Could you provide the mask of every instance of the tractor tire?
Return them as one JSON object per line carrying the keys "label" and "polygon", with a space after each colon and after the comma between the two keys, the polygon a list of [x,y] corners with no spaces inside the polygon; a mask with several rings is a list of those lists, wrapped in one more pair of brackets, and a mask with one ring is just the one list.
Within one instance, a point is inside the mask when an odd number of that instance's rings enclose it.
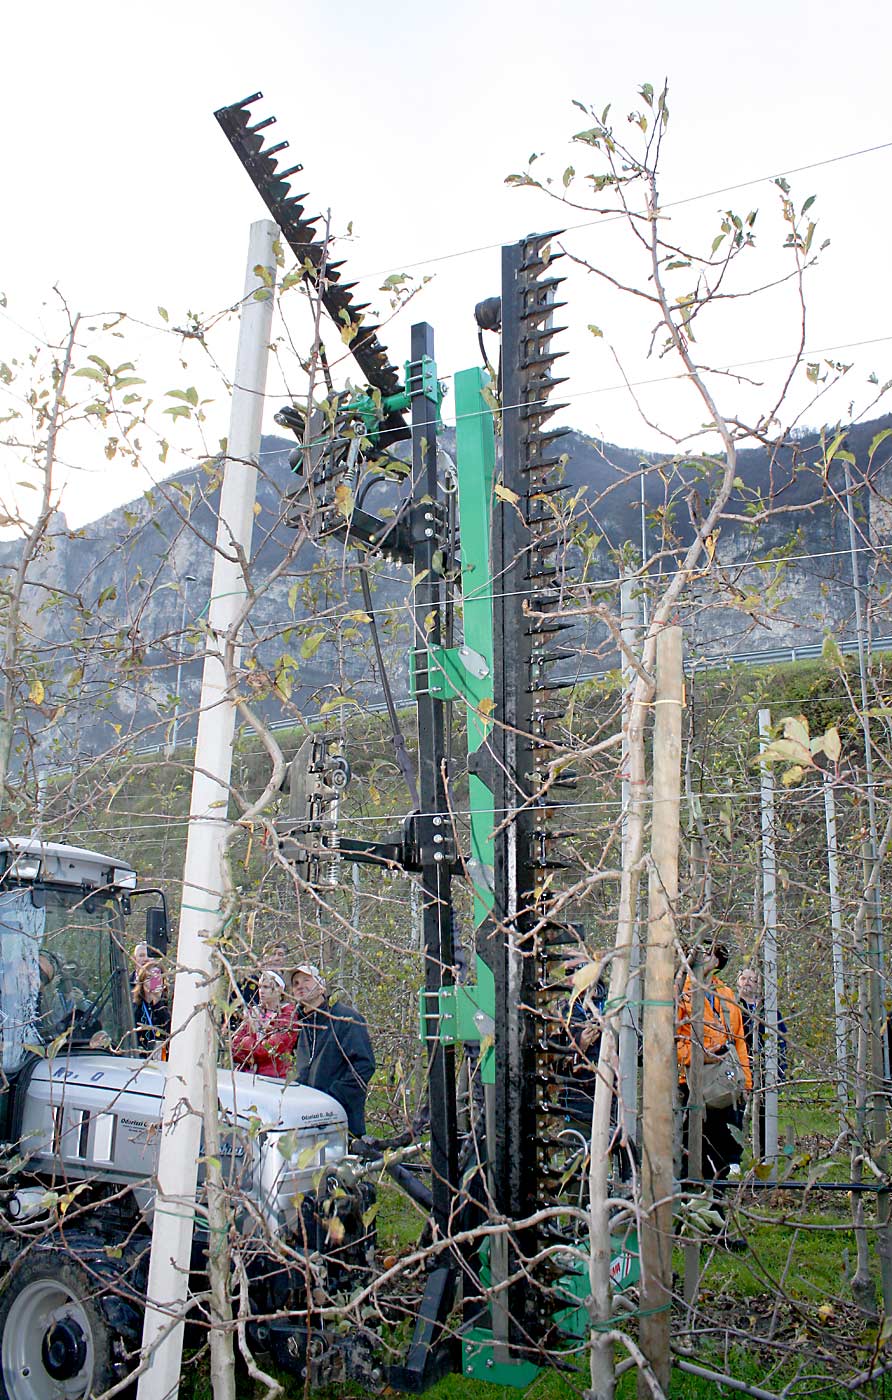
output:
{"label": "tractor tire", "polygon": [[121,1380],[125,1373],[121,1343],[104,1315],[98,1296],[108,1289],[107,1282],[91,1275],[70,1253],[55,1249],[36,1249],[6,1274],[0,1299],[0,1394],[4,1400],[90,1400]]}

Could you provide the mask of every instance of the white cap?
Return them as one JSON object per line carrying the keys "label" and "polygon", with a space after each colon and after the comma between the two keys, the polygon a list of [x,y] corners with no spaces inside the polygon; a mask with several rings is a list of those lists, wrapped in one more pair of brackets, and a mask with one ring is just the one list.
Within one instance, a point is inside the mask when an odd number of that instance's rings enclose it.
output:
{"label": "white cap", "polygon": [[321,987],[326,988],[326,981],[320,970],[316,965],[306,962],[298,965],[293,969],[289,975],[289,984],[298,973],[303,973],[311,976]]}

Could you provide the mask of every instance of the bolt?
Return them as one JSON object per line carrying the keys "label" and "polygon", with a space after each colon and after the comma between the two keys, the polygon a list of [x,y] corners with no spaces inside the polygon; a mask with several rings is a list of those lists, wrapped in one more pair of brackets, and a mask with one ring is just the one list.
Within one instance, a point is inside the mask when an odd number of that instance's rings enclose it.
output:
{"label": "bolt", "polygon": [[434,827],[442,825],[442,817],[438,816],[433,816],[433,823]]}
{"label": "bolt", "polygon": [[435,844],[442,844],[444,837],[440,834],[436,834],[433,839]]}
{"label": "bolt", "polygon": [[424,529],[424,534],[425,538],[432,538],[434,533],[433,529],[429,528]]}
{"label": "bolt", "polygon": [[434,853],[434,858],[435,862],[442,862],[444,858],[444,854],[441,850]]}
{"label": "bolt", "polygon": [[433,521],[434,517],[432,512],[425,512],[424,519],[428,521]]}
{"label": "bolt", "polygon": [[376,540],[376,535],[373,533],[369,535],[369,541],[373,544]]}

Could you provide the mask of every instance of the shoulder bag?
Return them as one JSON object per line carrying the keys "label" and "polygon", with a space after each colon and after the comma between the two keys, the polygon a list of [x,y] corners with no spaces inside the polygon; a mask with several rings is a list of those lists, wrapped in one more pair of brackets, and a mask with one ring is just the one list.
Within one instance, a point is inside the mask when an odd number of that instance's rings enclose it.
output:
{"label": "shoulder bag", "polygon": [[716,993],[718,1012],[725,1035],[726,1052],[715,1062],[702,1064],[702,1094],[704,1106],[708,1109],[722,1109],[731,1107],[745,1090],[745,1076],[735,1043],[729,1035],[723,1014],[720,995]]}

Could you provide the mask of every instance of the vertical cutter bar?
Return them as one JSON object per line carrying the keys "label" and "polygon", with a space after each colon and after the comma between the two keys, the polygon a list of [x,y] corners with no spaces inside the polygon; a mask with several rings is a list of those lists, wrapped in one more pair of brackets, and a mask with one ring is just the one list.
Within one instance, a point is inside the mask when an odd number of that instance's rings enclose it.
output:
{"label": "vertical cutter bar", "polygon": [[[535,1005],[536,964],[527,942],[532,921],[536,871],[530,860],[533,832],[529,738],[532,722],[532,699],[528,687],[532,647],[523,611],[530,533],[521,507],[528,487],[521,471],[525,428],[521,411],[524,385],[521,370],[524,244],[503,248],[502,275],[502,322],[503,492],[494,499],[492,536],[493,634],[499,640],[494,671],[493,790],[496,835],[494,839],[494,905],[491,932],[495,986],[495,1050],[496,1054],[494,1180],[497,1207],[501,1215],[516,1220],[531,1214],[536,1197],[536,1132],[533,1023],[528,1009]],[[508,1341],[528,1341],[535,1310],[531,1287],[523,1278],[507,1291]],[[516,1234],[494,1267],[512,1274],[530,1242]]]}
{"label": "vertical cutter bar", "polygon": [[[422,855],[422,920],[425,956],[425,1041],[428,1058],[433,1204],[433,1218],[442,1235],[448,1235],[458,1177],[454,1048],[440,1040],[438,991],[452,984],[454,959],[451,893],[451,832],[442,767],[445,751],[443,706],[430,692],[428,648],[441,646],[442,573],[435,568],[435,554],[444,547],[438,523],[437,434],[438,404],[424,392],[424,376],[413,373],[411,401],[413,492],[413,573],[416,579],[413,603],[413,637],[417,699],[420,816],[418,822]],[[411,328],[411,369],[433,360],[433,329],[421,322]]]}

